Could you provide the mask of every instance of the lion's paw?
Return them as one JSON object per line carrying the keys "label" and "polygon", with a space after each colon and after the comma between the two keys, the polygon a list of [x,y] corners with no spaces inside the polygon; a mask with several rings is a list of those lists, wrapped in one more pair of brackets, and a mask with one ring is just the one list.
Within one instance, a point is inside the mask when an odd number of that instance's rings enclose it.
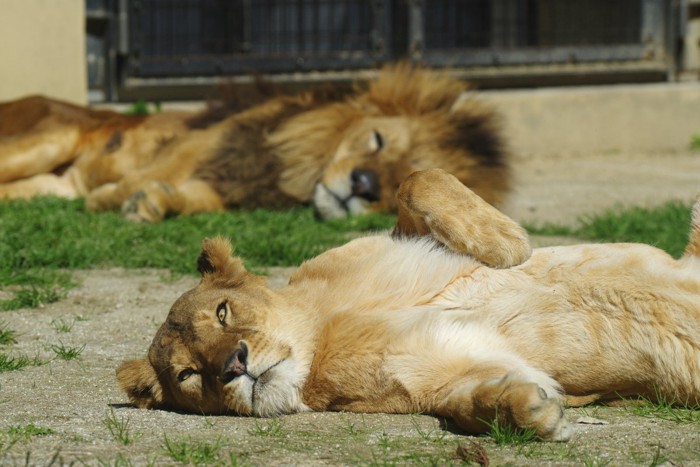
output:
{"label": "lion's paw", "polygon": [[122,205],[121,209],[123,217],[130,222],[139,223],[153,223],[161,221],[165,216],[164,212],[153,198],[148,195],[143,189],[135,193],[126,200]]}
{"label": "lion's paw", "polygon": [[508,410],[515,424],[522,427],[534,429],[540,438],[553,441],[568,441],[572,435],[572,427],[565,417],[564,410],[558,397],[550,397],[544,389],[535,383],[527,382],[511,382],[503,395],[503,404]]}

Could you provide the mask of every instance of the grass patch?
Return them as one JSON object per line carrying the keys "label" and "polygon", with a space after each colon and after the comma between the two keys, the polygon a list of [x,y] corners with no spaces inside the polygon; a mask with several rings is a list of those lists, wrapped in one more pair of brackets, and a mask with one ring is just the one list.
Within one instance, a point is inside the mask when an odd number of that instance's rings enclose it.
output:
{"label": "grass patch", "polygon": [[25,425],[12,426],[7,430],[7,434],[12,437],[15,437],[19,440],[27,441],[33,437],[50,435],[55,433],[55,431],[49,428],[36,426],[32,423]]}
{"label": "grass patch", "polygon": [[165,454],[174,460],[183,464],[202,465],[217,463],[220,459],[220,453],[222,446],[220,438],[212,444],[200,442],[195,442],[190,439],[184,439],[177,441],[171,440],[165,435],[162,447]]}
{"label": "grass patch", "polygon": [[129,419],[117,417],[112,408],[110,409],[103,419],[103,423],[107,429],[108,429],[114,440],[125,446],[133,444],[136,441],[142,436],[141,433],[132,434],[129,425]]}
{"label": "grass patch", "polygon": [[692,151],[696,151],[700,152],[700,134],[693,134],[691,137],[690,141],[689,146]]}
{"label": "grass patch", "polygon": [[0,322],[0,346],[12,344],[16,342],[16,336],[17,336],[16,332],[12,330],[7,328],[7,323],[3,322]]}
{"label": "grass patch", "polygon": [[62,318],[58,318],[51,321],[51,323],[55,330],[59,333],[69,333],[72,329],[75,323],[75,320],[71,320],[69,321]]}
{"label": "grass patch", "polygon": [[278,418],[272,418],[264,422],[255,421],[255,426],[249,430],[249,434],[256,436],[265,437],[284,437],[287,433],[284,427],[284,423]]}
{"label": "grass patch", "polygon": [[0,285],[6,286],[14,293],[11,299],[0,300],[0,311],[9,311],[24,308],[37,308],[47,304],[55,302],[65,297],[67,288],[74,285],[68,273],[64,272],[40,270],[33,271],[29,270],[20,272],[12,271],[7,271],[0,269]]}
{"label": "grass patch", "polygon": [[62,360],[69,361],[75,359],[80,356],[84,349],[85,345],[77,347],[73,347],[67,346],[61,342],[58,344],[53,344],[49,346],[49,349],[54,352],[57,358]]}
{"label": "grass patch", "polygon": [[650,418],[656,418],[682,424],[700,424],[700,407],[693,405],[686,401],[682,403],[668,399],[658,394],[654,400],[642,397],[632,400],[635,402],[626,409],[635,415]]}
{"label": "grass patch", "polygon": [[500,422],[497,417],[492,422],[482,421],[489,427],[489,431],[484,435],[494,440],[497,445],[502,446],[522,445],[538,440],[535,429],[515,427],[509,424]]}
{"label": "grass patch", "polygon": [[655,246],[666,251],[674,257],[679,257],[683,252],[687,243],[690,226],[691,210],[689,206],[676,200],[653,209],[639,208],[632,208],[624,210],[610,210],[594,216],[588,216],[581,219],[581,226],[575,229],[553,225],[547,225],[540,227],[530,225],[526,226],[530,233],[540,235],[570,236],[593,241],[606,242],[626,242],[643,243]]}
{"label": "grass patch", "polygon": [[439,428],[440,427],[431,428],[427,430],[421,427],[415,415],[411,413],[411,422],[414,428],[418,434],[424,441],[440,443],[443,441],[446,435],[446,431]]}
{"label": "grass patch", "polygon": [[[50,435],[55,433],[55,431],[49,428],[36,426],[32,423],[25,425],[19,425],[11,426],[1,433],[0,434],[0,454],[8,450],[17,443],[21,441],[27,442],[33,437]],[[26,456],[30,456],[28,452]],[[26,465],[30,465],[28,461]],[[27,457],[27,462],[29,458]]]}
{"label": "grass patch", "polygon": [[32,359],[24,355],[14,356],[2,353],[0,353],[0,373],[20,370],[29,366],[39,366],[45,364],[46,362],[39,359],[38,356]]}

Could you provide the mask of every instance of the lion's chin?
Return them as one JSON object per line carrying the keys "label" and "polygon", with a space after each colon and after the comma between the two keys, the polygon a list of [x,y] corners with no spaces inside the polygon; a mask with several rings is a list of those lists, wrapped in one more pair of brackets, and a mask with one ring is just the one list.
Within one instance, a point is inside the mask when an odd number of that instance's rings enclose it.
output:
{"label": "lion's chin", "polygon": [[246,377],[238,378],[227,385],[225,390],[227,406],[240,415],[250,415],[264,417],[273,417],[279,415],[308,411],[309,407],[302,402],[301,391],[305,375],[300,374],[300,366],[288,359],[277,364],[262,374],[256,380]]}
{"label": "lion's chin", "polygon": [[352,215],[360,215],[369,212],[366,205],[367,201],[352,195],[344,196],[338,193],[343,190],[333,190],[322,183],[318,183],[315,187],[313,201],[314,208],[317,214],[320,218],[325,220],[343,218]]}

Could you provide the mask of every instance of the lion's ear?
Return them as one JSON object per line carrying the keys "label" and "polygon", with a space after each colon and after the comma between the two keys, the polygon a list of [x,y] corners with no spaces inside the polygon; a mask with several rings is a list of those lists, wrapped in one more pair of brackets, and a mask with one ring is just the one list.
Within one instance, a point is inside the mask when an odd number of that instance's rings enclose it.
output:
{"label": "lion's ear", "polygon": [[117,380],[120,386],[127,394],[130,401],[139,408],[152,408],[162,404],[163,400],[162,389],[153,366],[145,359],[124,361],[116,371]]}
{"label": "lion's ear", "polygon": [[221,237],[216,237],[212,239],[204,239],[201,252],[197,262],[198,271],[202,274],[203,280],[215,280],[225,286],[233,287],[239,285],[245,277],[249,274],[245,269],[241,259],[233,256],[231,244],[228,240]]}

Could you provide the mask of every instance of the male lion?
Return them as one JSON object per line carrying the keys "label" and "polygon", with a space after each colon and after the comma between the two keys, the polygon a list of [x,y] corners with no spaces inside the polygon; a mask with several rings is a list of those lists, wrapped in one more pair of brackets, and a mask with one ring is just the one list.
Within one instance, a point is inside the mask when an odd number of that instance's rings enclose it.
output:
{"label": "male lion", "polygon": [[[88,209],[97,210],[120,208],[129,220],[156,222],[171,214],[258,207],[284,208],[302,203],[312,203],[322,219],[376,211],[395,211],[395,193],[401,181],[414,171],[435,167],[447,170],[491,204],[498,204],[509,189],[509,170],[494,114],[466,94],[467,84],[444,73],[402,64],[385,67],[374,80],[349,92],[308,91],[293,95],[278,95],[251,107],[237,106],[234,113],[197,126],[204,118],[165,114],[130,120],[112,113],[98,115],[113,123],[100,128],[96,112],[73,109],[60,119],[48,112],[41,125],[19,129],[0,144],[0,198],[28,197],[39,193],[71,197],[85,196]],[[28,111],[29,106],[20,101],[0,106],[0,124]],[[43,105],[51,110],[68,105],[44,100]],[[155,126],[161,133],[144,134]],[[24,170],[14,169],[19,160]]]}
{"label": "male lion", "polygon": [[637,244],[582,245],[531,250],[525,231],[442,170],[436,169],[410,175],[399,190],[399,219],[392,234],[357,239],[302,264],[284,289],[268,289],[265,279],[247,272],[225,239],[205,240],[197,265],[203,280],[174,303],[166,320],[157,333],[146,358],[123,362],[116,377],[134,405],[196,412],[268,416],[304,411],[342,410],[355,412],[426,413],[452,418],[467,433],[481,433],[494,417],[518,427],[533,428],[542,439],[568,440],[572,431],[562,412],[562,403],[578,404],[638,394],[693,405],[700,403],[700,195],[694,208],[691,235],[684,257],[677,261],[656,248]]}

